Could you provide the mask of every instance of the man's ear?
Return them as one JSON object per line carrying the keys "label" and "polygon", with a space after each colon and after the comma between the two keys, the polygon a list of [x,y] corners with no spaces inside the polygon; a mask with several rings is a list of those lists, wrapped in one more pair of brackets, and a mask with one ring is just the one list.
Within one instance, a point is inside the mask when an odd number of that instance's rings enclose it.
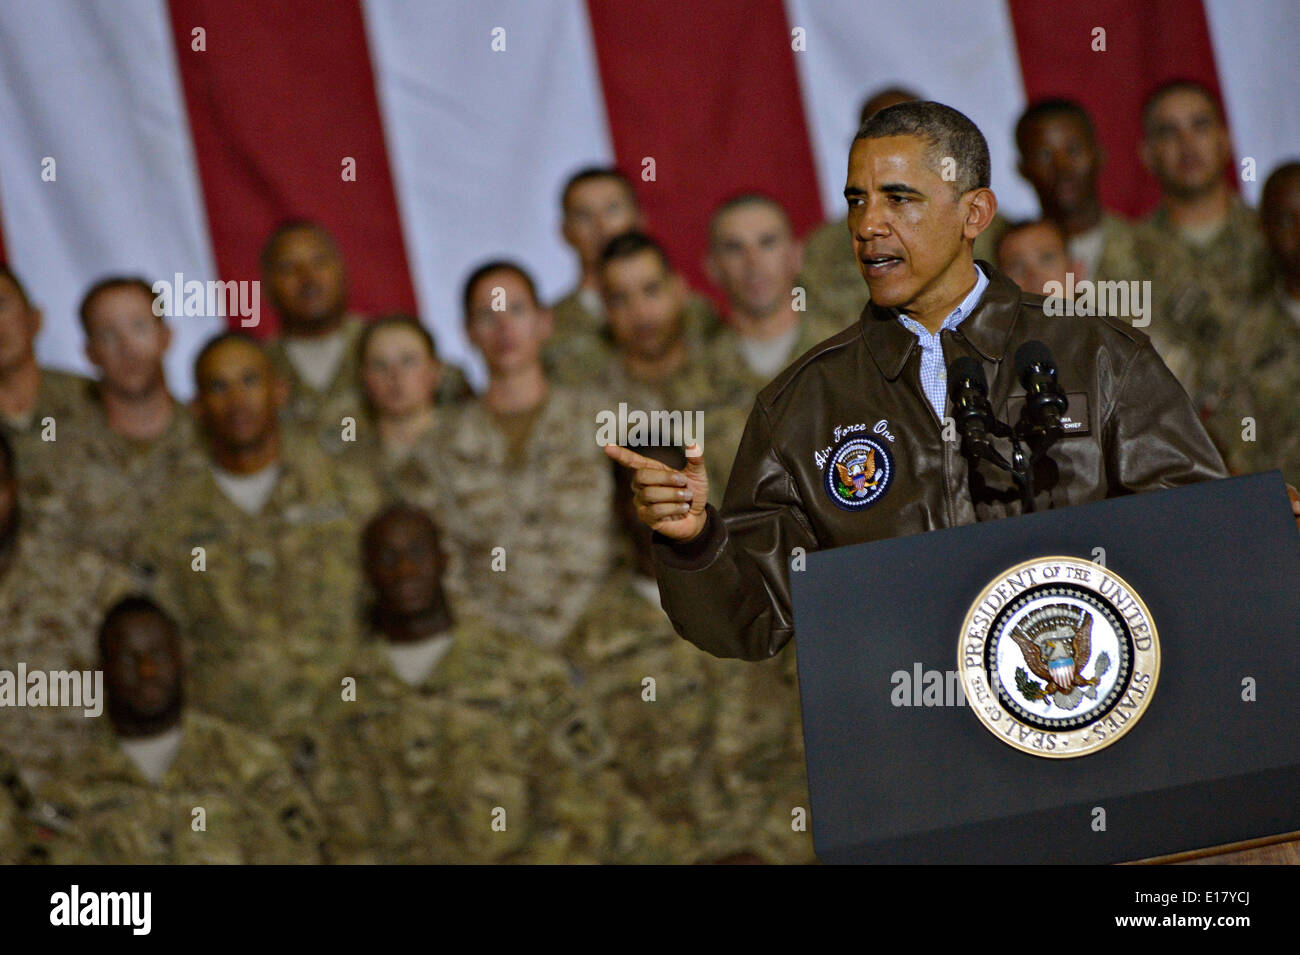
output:
{"label": "man's ear", "polygon": [[28,317],[27,321],[30,332],[30,337],[34,343],[43,326],[43,309],[33,306],[28,309]]}
{"label": "man's ear", "polygon": [[554,329],[553,311],[549,308],[538,308],[538,316],[539,326],[541,334],[540,339],[544,342],[551,337]]}
{"label": "man's ear", "polygon": [[963,227],[963,237],[973,240],[991,225],[997,213],[997,199],[992,190],[985,186],[971,191],[964,199],[968,204]]}
{"label": "man's ear", "polygon": [[804,263],[805,243],[797,238],[791,238],[792,252],[792,266],[796,275],[802,272]]}
{"label": "man's ear", "polygon": [[164,353],[169,349],[172,342],[173,334],[170,324],[163,318],[159,318],[162,328],[161,337],[162,335],[162,350]]}

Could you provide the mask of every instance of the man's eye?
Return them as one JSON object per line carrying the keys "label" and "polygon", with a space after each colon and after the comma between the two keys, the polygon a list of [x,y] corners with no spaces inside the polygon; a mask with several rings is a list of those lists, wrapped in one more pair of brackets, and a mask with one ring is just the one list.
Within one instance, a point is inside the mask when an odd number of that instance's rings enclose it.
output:
{"label": "man's eye", "polygon": [[909,198],[904,196],[898,195],[891,195],[889,198],[890,202],[896,204],[901,204],[909,201]]}
{"label": "man's eye", "polygon": [[862,200],[861,197],[850,197],[846,200],[849,208],[854,208],[862,204]]}

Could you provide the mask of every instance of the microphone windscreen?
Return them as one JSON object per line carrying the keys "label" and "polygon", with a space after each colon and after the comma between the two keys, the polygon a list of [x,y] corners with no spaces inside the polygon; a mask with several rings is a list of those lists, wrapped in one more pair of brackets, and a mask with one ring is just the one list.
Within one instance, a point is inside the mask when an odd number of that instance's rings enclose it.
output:
{"label": "microphone windscreen", "polygon": [[1023,380],[1027,371],[1034,365],[1038,365],[1045,369],[1050,369],[1051,374],[1055,375],[1055,365],[1050,351],[1046,345],[1040,341],[1031,340],[1023,343],[1017,350],[1014,357],[1014,361],[1017,379]]}
{"label": "microphone windscreen", "polygon": [[982,393],[987,394],[988,389],[987,380],[982,364],[977,360],[969,356],[962,356],[953,360],[949,366],[948,372],[949,390],[960,388],[963,381],[969,380]]}

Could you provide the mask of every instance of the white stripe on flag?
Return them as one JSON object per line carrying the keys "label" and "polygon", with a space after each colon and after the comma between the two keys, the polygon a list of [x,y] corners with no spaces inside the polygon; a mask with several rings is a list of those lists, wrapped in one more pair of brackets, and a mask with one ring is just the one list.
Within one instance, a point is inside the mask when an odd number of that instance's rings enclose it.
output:
{"label": "white stripe on flag", "polygon": [[904,6],[848,0],[785,0],[790,27],[804,27],[808,49],[795,55],[826,215],[833,220],[846,214],[843,194],[849,148],[856,130],[858,112],[864,97],[887,85],[903,85],[923,96],[961,110],[977,124],[990,144],[993,188],[1003,214],[1011,218],[1037,214],[1037,198],[1015,171],[1014,123],[1026,103],[1012,24],[1004,0],[913,0]]}
{"label": "white stripe on flag", "polygon": [[1300,110],[1295,107],[1294,96],[1300,88],[1300,6],[1293,0],[1253,0],[1249,4],[1236,0],[1205,0],[1207,21],[1238,168],[1236,172],[1240,182],[1242,160],[1249,157],[1256,162],[1256,179],[1240,183],[1244,197],[1252,205],[1257,205],[1263,184],[1270,171],[1283,161],[1300,159]]}
{"label": "white stripe on flag", "polygon": [[[3,209],[5,245],[14,267],[45,314],[44,330],[38,342],[38,358],[58,367],[89,373],[75,310],[82,294],[91,282],[109,272],[139,273],[149,280],[172,279],[175,272],[204,281],[216,276],[167,12],[164,0],[123,0],[110,5],[49,0],[33,5],[0,5],[0,130],[0,205]],[[226,324],[223,318],[177,318],[166,369],[175,392],[184,399],[192,393],[191,361],[202,341]],[[43,158],[55,160],[55,181],[41,181]]]}
{"label": "white stripe on flag", "polygon": [[[584,164],[611,164],[613,156],[586,8],[580,0],[539,4],[525,0],[449,7],[439,17],[430,17],[425,7],[388,0],[366,0],[363,7],[408,257],[423,320],[434,329],[442,354],[469,367],[476,381],[482,383],[482,366],[464,337],[460,291],[468,271],[487,257],[514,257],[533,272],[543,298],[550,301],[577,281],[577,264],[560,235],[559,189],[566,176]],[[505,50],[493,51],[494,31],[496,37]]]}

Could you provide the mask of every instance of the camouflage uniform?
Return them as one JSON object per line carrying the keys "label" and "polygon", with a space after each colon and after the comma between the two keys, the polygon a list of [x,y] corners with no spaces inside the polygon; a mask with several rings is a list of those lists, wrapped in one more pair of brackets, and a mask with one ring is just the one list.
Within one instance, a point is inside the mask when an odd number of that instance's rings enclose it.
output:
{"label": "camouflage uniform", "polygon": [[265,350],[274,370],[289,386],[289,397],[282,412],[282,419],[292,428],[315,433],[331,427],[337,432],[338,423],[325,417],[327,410],[332,412],[341,400],[349,407],[361,407],[361,388],[359,344],[365,323],[360,316],[350,314],[345,317],[340,329],[345,342],[335,374],[325,390],[319,391],[301,377],[289,358],[284,337],[278,337],[266,343]]}
{"label": "camouflage uniform", "polygon": [[[18,663],[24,663],[28,672],[58,670],[83,671],[99,669],[95,634],[106,609],[133,589],[128,571],[94,552],[69,546],[56,538],[25,529],[19,532],[10,565],[0,572],[0,667],[13,673],[16,681]],[[7,749],[32,787],[76,760],[96,719],[84,716],[84,707],[14,707],[0,709],[0,749]]]}
{"label": "camouflage uniform", "polygon": [[[187,643],[187,700],[201,710],[293,746],[323,686],[356,644],[362,591],[360,539],[362,525],[381,505],[380,491],[368,474],[330,460],[310,444],[289,442],[280,461],[282,471],[262,511],[253,517],[232,503],[216,483],[209,467],[184,477],[159,509],[140,551],[140,562],[155,572],[158,599],[176,614]],[[204,570],[194,570],[198,547],[203,548]]]}
{"label": "camouflage uniform", "polygon": [[739,852],[752,852],[769,863],[798,864],[816,862],[813,846],[794,645],[774,659],[756,662],[707,657],[718,692],[718,709],[715,725],[713,766],[716,778],[708,784],[711,791],[723,793],[723,799],[700,800],[714,811],[704,822],[703,854],[715,859]]}
{"label": "camouflage uniform", "polygon": [[40,503],[39,523],[85,548],[95,550],[126,567],[138,535],[145,529],[150,516],[183,475],[205,466],[193,417],[184,406],[177,405],[167,430],[155,440],[141,442],[124,437],[110,430],[101,404],[92,405],[89,417],[61,434],[57,447],[61,467],[53,482],[55,491]]}
{"label": "camouflage uniform", "polygon": [[1103,213],[1100,223],[1103,237],[1101,252],[1094,274],[1085,277],[1096,281],[1114,281],[1140,279],[1135,228],[1130,222],[1109,213]]}
{"label": "camouflage uniform", "polygon": [[[33,522],[42,522],[45,516],[57,511],[59,504],[58,479],[67,466],[63,452],[65,439],[77,426],[93,418],[93,381],[76,375],[42,368],[36,400],[28,419],[21,426],[0,418],[0,427],[12,444],[16,459],[20,505]],[[45,420],[51,419],[52,428],[47,430]],[[57,533],[57,525],[48,529]]]}
{"label": "camouflage uniform", "polygon": [[[345,417],[352,417],[354,423],[350,440],[345,440],[342,424],[323,428],[318,441],[326,452],[355,469],[368,470],[378,483],[386,501],[405,501],[423,508],[433,514],[438,512],[438,496],[428,460],[435,451],[419,453],[415,449],[394,451],[384,445],[374,418],[367,411],[345,410],[340,408],[336,420],[342,422]],[[435,417],[435,426],[421,441],[428,443],[438,431]]]}
{"label": "camouflage uniform", "polygon": [[[822,224],[806,237],[803,269],[797,282],[806,290],[808,308],[826,315],[840,330],[857,320],[869,299],[869,290],[855,259],[846,217]],[[994,262],[997,240],[1009,224],[1002,216],[996,214],[993,222],[974,242],[974,258]]]}
{"label": "camouflage uniform", "polygon": [[[438,489],[443,540],[450,557],[448,588],[457,604],[506,632],[521,633],[543,645],[554,646],[571,629],[608,570],[611,556],[611,478],[609,461],[596,443],[596,401],[567,389],[553,386],[531,427],[519,460],[509,459],[506,437],[480,399],[447,410],[435,434],[418,452]],[[501,556],[495,549],[504,549],[504,570],[499,570]]]}
{"label": "camouflage uniform", "polygon": [[[1219,405],[1207,425],[1233,473],[1252,473],[1280,468],[1288,482],[1295,485],[1300,477],[1300,400],[1300,357],[1295,346],[1300,339],[1300,322],[1285,309],[1280,290],[1243,311],[1233,332],[1225,363]],[[1254,441],[1243,440],[1245,417],[1254,418]]]}
{"label": "camouflage uniform", "polygon": [[12,865],[27,861],[29,848],[32,842],[32,832],[27,818],[30,798],[20,778],[16,764],[8,753],[0,748],[0,865]]}
{"label": "camouflage uniform", "polygon": [[[605,315],[588,310],[576,290],[553,305],[553,333],[542,349],[542,360],[551,381],[577,388],[585,388],[614,357],[615,346]],[[682,333],[690,341],[703,343],[713,337],[721,328],[721,321],[715,309],[707,299],[692,293],[687,296],[682,309]]]}
{"label": "camouflage uniform", "polygon": [[1152,281],[1151,325],[1143,329],[1198,408],[1212,411],[1215,394],[1222,385],[1223,356],[1232,334],[1227,330],[1239,320],[1240,303],[1265,295],[1272,280],[1272,268],[1255,212],[1234,198],[1226,224],[1207,246],[1201,247],[1182,237],[1162,207],[1136,227],[1133,235],[1136,278]]}
{"label": "camouflage uniform", "polygon": [[[644,807],[625,793],[612,773],[589,772],[557,761],[558,744],[575,745],[569,730],[577,710],[565,668],[557,657],[519,637],[464,617],[451,629],[451,647],[421,684],[412,687],[395,674],[378,637],[363,647],[322,699],[317,719],[318,758],[309,778],[327,819],[327,851],[332,861],[407,863],[587,862],[607,859],[620,840],[648,829]],[[343,699],[343,679],[354,678],[355,700]],[[494,816],[503,813],[504,829],[493,827]]]}
{"label": "camouflage uniform", "polygon": [[[319,821],[310,797],[293,776],[279,751],[268,741],[207,715],[187,711],[182,718],[182,741],[173,763],[159,784],[148,782],[125,754],[107,723],[82,760],[37,794],[37,816],[50,837],[50,861],[61,864],[292,864],[320,862]],[[204,809],[203,830],[196,832],[195,808]]]}

